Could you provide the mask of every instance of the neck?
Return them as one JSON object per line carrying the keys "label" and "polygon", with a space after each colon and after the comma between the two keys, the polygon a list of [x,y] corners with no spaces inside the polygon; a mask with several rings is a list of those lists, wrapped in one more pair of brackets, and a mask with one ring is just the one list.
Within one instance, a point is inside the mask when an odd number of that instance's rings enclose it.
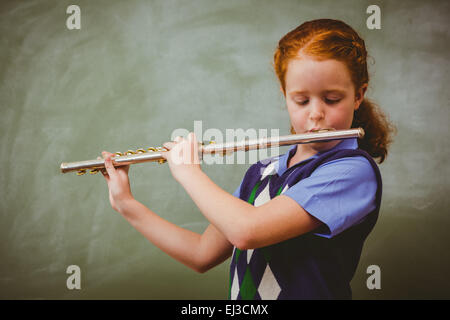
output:
{"label": "neck", "polygon": [[297,148],[295,153],[289,161],[288,164],[288,168],[296,164],[313,156],[319,152],[326,151],[332,148],[341,142],[343,140],[334,140],[336,141],[324,142],[320,143],[300,144],[297,145]]}
{"label": "neck", "polygon": [[317,153],[311,150],[302,150],[305,148],[301,148],[305,145],[299,144],[297,147],[295,154],[292,156],[288,163],[288,168],[292,167],[293,165],[311,157],[312,156]]}

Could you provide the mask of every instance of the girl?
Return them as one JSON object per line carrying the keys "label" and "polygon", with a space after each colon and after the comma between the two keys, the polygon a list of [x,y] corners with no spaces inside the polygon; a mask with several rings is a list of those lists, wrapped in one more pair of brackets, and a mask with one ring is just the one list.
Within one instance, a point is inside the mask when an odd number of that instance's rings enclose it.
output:
{"label": "girl", "polygon": [[110,152],[103,152],[106,169],[103,173],[108,185],[110,204],[150,241],[172,257],[191,268],[202,273],[219,264],[231,256],[229,299],[348,299],[352,297],[350,283],[358,264],[364,241],[374,226],[380,209],[382,183],[378,167],[372,158],[379,158],[379,164],[385,159],[393,128],[381,111],[364,97],[368,85],[367,54],[364,42],[352,28],[341,21],[321,19],[304,23],[284,36],[280,41],[274,56],[274,67],[286,102],[291,124],[291,133],[302,133],[320,129],[348,129],[354,127],[363,127],[366,134],[362,141],[353,139],[294,145],[287,153],[264,162],[260,161],[249,168],[236,192],[232,195],[221,189],[202,172],[199,162],[196,138],[192,132],[185,138],[177,137],[174,142],[165,143],[164,157],[168,162],[172,175],[185,189],[210,224],[201,235],[179,227],[163,219],[132,197],[128,177],[128,167],[113,168]]}

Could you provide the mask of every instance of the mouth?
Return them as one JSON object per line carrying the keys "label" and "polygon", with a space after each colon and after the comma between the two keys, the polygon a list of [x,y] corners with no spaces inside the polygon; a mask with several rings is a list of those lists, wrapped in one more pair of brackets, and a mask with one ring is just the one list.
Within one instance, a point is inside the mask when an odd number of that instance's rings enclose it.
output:
{"label": "mouth", "polygon": [[333,131],[336,129],[332,128],[320,128],[316,127],[311,129],[305,132],[308,133],[315,133],[320,132]]}

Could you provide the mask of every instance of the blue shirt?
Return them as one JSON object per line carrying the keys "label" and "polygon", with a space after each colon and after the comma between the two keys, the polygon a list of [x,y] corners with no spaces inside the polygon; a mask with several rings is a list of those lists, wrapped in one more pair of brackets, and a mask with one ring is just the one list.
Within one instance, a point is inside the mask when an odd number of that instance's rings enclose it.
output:
{"label": "blue shirt", "polygon": [[293,199],[309,213],[323,222],[322,226],[315,230],[291,239],[265,247],[246,250],[234,249],[230,266],[230,299],[346,299],[351,298],[350,282],[357,267],[365,239],[371,231],[377,220],[381,202],[382,186],[381,176],[377,165],[368,153],[358,148],[357,139],[345,139],[330,149],[319,153],[288,168],[287,164],[296,151],[296,146],[291,147],[287,153],[255,163],[248,169],[240,186],[234,195],[255,206],[262,205],[277,196],[283,194]]}
{"label": "blue shirt", "polygon": [[[281,194],[291,198],[310,214],[325,224],[327,228],[314,234],[330,238],[362,220],[368,213],[375,209],[376,205],[375,196],[377,188],[377,182],[374,170],[368,160],[362,156],[355,156],[336,159],[321,165],[307,178],[300,181]],[[292,145],[286,153],[272,159],[276,172],[280,177],[287,169],[289,160],[295,153],[298,145]],[[356,138],[343,140],[330,150],[357,149],[358,145]],[[300,165],[320,156],[324,153],[320,152],[309,158],[299,162]],[[232,195],[239,198],[242,182]]]}

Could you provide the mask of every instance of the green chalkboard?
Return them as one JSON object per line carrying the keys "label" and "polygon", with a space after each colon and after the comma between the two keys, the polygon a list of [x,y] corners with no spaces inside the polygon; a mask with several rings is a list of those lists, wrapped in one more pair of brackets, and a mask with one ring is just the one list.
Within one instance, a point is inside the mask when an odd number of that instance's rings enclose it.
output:
{"label": "green chalkboard", "polygon": [[[198,274],[169,257],[145,239],[110,207],[106,183],[101,175],[60,174],[60,162],[94,159],[104,150],[114,152],[160,145],[170,139],[175,129],[194,130],[194,122],[200,120],[203,134],[210,128],[222,130],[244,128],[278,129],[281,134],[289,134],[289,119],[272,66],[272,56],[278,41],[284,34],[304,21],[323,17],[343,20],[356,29],[365,40],[371,59],[369,97],[380,105],[398,127],[398,134],[387,159],[380,167],[383,176],[384,192],[380,220],[366,243],[358,270],[351,284],[356,299],[401,298],[449,298],[449,221],[449,117],[448,68],[449,34],[449,3],[444,1],[320,1],[128,1],[7,1],[0,2],[0,168],[0,299],[227,299],[229,260],[204,274]],[[169,221],[200,234],[209,224],[182,187],[173,179],[167,165],[149,163],[132,166],[130,170],[131,187],[135,198]],[[223,189],[233,193],[250,164],[203,165],[204,172]],[[366,285],[367,269],[372,264],[381,268],[381,290],[369,290]],[[381,8],[381,29],[368,29],[366,8],[375,3]],[[81,271],[81,288],[69,290],[67,267],[77,265]],[[75,4],[80,8],[80,28],[71,29],[68,7]]]}

